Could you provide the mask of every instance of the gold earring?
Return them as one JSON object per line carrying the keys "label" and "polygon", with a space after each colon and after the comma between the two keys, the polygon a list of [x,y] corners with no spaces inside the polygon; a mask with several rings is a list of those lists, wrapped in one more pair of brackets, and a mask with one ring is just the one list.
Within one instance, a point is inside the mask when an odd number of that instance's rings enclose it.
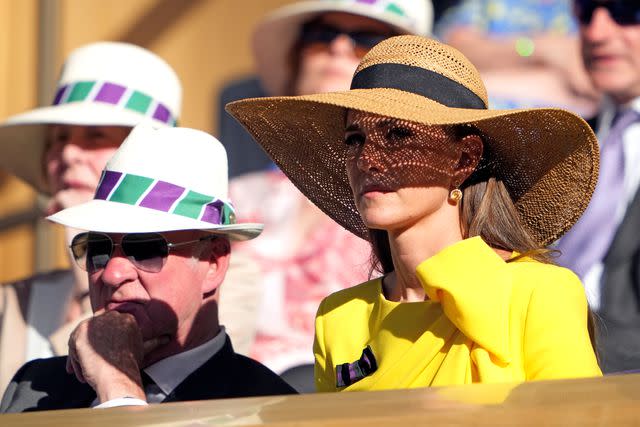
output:
{"label": "gold earring", "polygon": [[458,188],[452,189],[449,195],[449,200],[453,202],[454,204],[458,204],[462,199],[463,198],[463,194],[461,190]]}

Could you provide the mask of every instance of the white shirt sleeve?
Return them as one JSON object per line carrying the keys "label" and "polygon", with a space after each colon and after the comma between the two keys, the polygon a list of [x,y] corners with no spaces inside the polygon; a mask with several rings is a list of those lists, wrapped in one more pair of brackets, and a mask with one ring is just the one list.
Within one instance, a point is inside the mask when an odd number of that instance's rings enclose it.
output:
{"label": "white shirt sleeve", "polygon": [[145,401],[137,398],[129,397],[122,397],[120,398],[115,398],[100,404],[93,407],[95,409],[101,409],[117,407],[126,406],[146,406],[149,404]]}

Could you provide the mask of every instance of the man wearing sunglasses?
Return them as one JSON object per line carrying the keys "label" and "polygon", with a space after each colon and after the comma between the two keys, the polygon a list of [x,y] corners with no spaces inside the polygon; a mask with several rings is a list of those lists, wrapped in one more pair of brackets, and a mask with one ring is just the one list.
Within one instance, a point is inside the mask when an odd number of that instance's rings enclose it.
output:
{"label": "man wearing sunglasses", "polygon": [[229,338],[217,319],[220,289],[230,260],[230,240],[247,240],[260,235],[262,224],[236,223],[234,210],[227,196],[227,174],[226,153],[219,142],[204,132],[182,128],[156,130],[147,125],[138,125],[105,167],[93,200],[54,214],[48,219],[66,226],[89,231],[80,233],[73,238],[70,248],[75,262],[88,273],[90,298],[94,316],[84,321],[74,330],[69,341],[69,356],[37,360],[24,365],[13,378],[0,405],[2,412],[89,407],[105,407],[178,401],[294,393],[293,389],[266,367],[234,352]]}
{"label": "man wearing sunglasses", "polygon": [[583,279],[592,308],[597,314],[596,331],[600,362],[603,372],[614,372],[640,369],[640,273],[640,242],[638,225],[640,220],[640,167],[640,64],[640,2],[626,0],[574,0],[575,14],[580,23],[583,59],[588,73],[595,87],[607,96],[593,124],[597,131],[601,146],[600,176],[594,194],[584,215],[568,234],[560,240],[558,247],[562,252],[559,262],[572,269]]}

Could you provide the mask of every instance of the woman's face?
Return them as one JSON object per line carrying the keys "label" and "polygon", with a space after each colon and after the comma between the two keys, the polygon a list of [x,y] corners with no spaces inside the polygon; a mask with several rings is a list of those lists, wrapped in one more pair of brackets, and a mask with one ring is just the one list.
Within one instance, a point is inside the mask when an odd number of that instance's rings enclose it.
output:
{"label": "woman's face", "polygon": [[357,207],[364,222],[370,228],[391,231],[406,228],[425,218],[452,206],[448,196],[451,190],[459,186],[474,169],[482,155],[482,143],[479,137],[467,137],[458,142],[452,132],[441,126],[430,126],[351,110],[347,116],[345,139],[348,151],[346,165],[349,180]]}
{"label": "woman's face", "polygon": [[131,130],[131,127],[102,126],[52,125],[47,130],[47,144],[44,156],[44,165],[50,191],[52,195],[52,203],[46,213],[54,213],[60,210],[86,201],[91,200],[98,184],[103,168]]}

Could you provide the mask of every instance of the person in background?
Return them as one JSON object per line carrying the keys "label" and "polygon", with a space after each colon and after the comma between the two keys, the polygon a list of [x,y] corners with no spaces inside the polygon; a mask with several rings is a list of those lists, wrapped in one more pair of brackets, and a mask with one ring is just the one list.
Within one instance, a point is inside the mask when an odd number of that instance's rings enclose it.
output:
{"label": "person in background", "polygon": [[436,33],[442,41],[458,49],[469,58],[479,70],[487,87],[492,108],[521,108],[541,106],[557,106],[576,112],[584,117],[590,117],[597,107],[598,94],[585,72],[581,60],[576,24],[573,16],[571,0],[463,0],[444,12],[436,27]]}
{"label": "person in background", "polygon": [[640,192],[638,188],[640,181],[640,146],[637,142],[640,138],[640,6],[639,2],[616,1],[575,0],[574,5],[577,19],[580,23],[580,34],[584,64],[594,86],[605,94],[597,116],[591,123],[597,133],[601,146],[600,179],[587,210],[577,223],[559,242],[557,247],[562,253],[557,262],[574,270],[584,282],[591,307],[598,316],[597,339],[599,358],[604,372],[614,372],[640,369],[640,277],[638,270],[640,259],[639,221],[640,217]]}
{"label": "person in background", "polygon": [[153,129],[148,123],[135,127],[105,168],[93,200],[61,211],[48,218],[52,221],[74,229],[88,230],[74,236],[71,245],[74,261],[88,274],[89,292],[93,316],[80,323],[69,338],[69,356],[35,360],[24,365],[12,380],[0,404],[1,412],[117,406],[195,400],[294,393],[293,389],[275,374],[255,361],[235,353],[230,340],[218,319],[219,292],[229,265],[231,239],[250,239],[260,235],[262,224],[236,223],[235,212],[227,193],[227,160],[224,148],[216,139],[204,132],[186,128]]}
{"label": "person in background", "polygon": [[[343,229],[309,201],[275,165],[270,170],[248,174],[231,180],[230,194],[245,219],[265,223],[265,232],[260,240],[238,243],[234,250],[256,261],[262,268],[262,278],[259,283],[262,293],[256,336],[250,355],[280,374],[300,391],[314,390],[312,368],[313,319],[319,303],[326,295],[369,277],[369,248],[365,241]],[[253,37],[253,49],[259,75],[266,90],[271,94],[305,94],[348,89],[353,74],[361,58],[377,43],[395,34],[430,34],[432,22],[432,4],[426,0],[378,1],[349,0],[345,1],[326,0],[297,2],[273,12],[256,27]]]}
{"label": "person in background", "polygon": [[[182,88],[176,73],[164,60],[146,49],[127,43],[101,42],[86,45],[75,50],[69,55],[61,71],[52,105],[13,116],[0,124],[0,167],[24,180],[40,193],[49,196],[45,212],[51,214],[91,199],[99,182],[101,170],[134,126],[144,120],[149,120],[157,127],[174,126],[181,109]],[[80,320],[90,315],[86,274],[72,264],[71,269],[46,272],[15,283],[0,286],[0,391],[4,389],[18,368],[30,359],[66,354],[69,334]],[[74,234],[74,230],[66,230],[67,240]]]}
{"label": "person in background", "polygon": [[553,264],[544,246],[564,233],[584,211],[597,181],[598,153],[597,139],[587,124],[576,115],[562,109],[489,110],[487,92],[475,67],[457,49],[420,36],[397,36],[378,44],[362,59],[348,91],[292,97],[252,99],[229,104],[227,108],[303,192],[342,226],[371,242],[375,264],[385,275],[325,297],[317,311],[314,346],[316,387],[320,391],[353,391],[601,376],[588,330],[589,313],[584,288],[574,273]]}

